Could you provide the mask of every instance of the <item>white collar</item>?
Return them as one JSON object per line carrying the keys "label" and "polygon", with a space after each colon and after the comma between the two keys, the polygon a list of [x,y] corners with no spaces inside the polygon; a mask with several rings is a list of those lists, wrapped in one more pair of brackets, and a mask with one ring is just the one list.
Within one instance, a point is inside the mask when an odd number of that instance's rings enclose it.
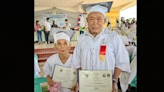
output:
{"label": "white collar", "polygon": [[105,28],[103,27],[102,31],[95,37],[91,34],[89,30],[87,30],[89,31],[85,34],[90,36],[95,39],[96,39],[101,36],[104,32]]}

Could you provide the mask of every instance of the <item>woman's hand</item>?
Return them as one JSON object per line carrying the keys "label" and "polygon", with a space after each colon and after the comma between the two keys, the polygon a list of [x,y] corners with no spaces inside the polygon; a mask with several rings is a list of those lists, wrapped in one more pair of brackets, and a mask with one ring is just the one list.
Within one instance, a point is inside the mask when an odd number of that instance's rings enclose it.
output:
{"label": "woman's hand", "polygon": [[114,81],[113,83],[113,87],[112,92],[117,92],[117,82]]}
{"label": "woman's hand", "polygon": [[74,92],[78,92],[79,90],[78,82],[76,82],[76,91]]}
{"label": "woman's hand", "polygon": [[55,83],[48,75],[46,78],[47,82],[50,87],[53,87]]}
{"label": "woman's hand", "polygon": [[70,89],[71,91],[75,91],[76,86],[75,86],[71,88],[67,88]]}

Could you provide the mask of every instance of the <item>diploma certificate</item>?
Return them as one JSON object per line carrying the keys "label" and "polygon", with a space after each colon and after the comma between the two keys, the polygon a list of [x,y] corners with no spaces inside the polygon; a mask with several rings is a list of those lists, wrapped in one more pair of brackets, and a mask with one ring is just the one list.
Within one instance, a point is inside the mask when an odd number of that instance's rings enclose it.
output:
{"label": "diploma certificate", "polygon": [[56,64],[53,75],[52,76],[52,80],[56,82],[61,82],[61,87],[70,88],[71,88],[76,85],[77,79],[77,70],[75,69],[73,69],[61,66],[57,65]]}
{"label": "diploma certificate", "polygon": [[83,70],[79,70],[79,92],[112,92],[112,71],[106,70],[108,71],[95,71]]}

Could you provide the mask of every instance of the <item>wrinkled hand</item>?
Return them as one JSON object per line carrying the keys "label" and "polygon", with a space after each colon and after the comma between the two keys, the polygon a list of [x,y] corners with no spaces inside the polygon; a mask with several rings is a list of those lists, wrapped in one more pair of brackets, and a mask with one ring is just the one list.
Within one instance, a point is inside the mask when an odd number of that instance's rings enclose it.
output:
{"label": "wrinkled hand", "polygon": [[74,92],[78,92],[79,89],[78,82],[76,82],[76,91]]}
{"label": "wrinkled hand", "polygon": [[53,87],[55,83],[51,78],[46,78],[47,80],[48,85],[51,87]]}
{"label": "wrinkled hand", "polygon": [[75,91],[76,86],[75,86],[71,88],[67,88],[70,89],[71,91]]}
{"label": "wrinkled hand", "polygon": [[112,92],[117,92],[117,82],[113,82],[113,87]]}

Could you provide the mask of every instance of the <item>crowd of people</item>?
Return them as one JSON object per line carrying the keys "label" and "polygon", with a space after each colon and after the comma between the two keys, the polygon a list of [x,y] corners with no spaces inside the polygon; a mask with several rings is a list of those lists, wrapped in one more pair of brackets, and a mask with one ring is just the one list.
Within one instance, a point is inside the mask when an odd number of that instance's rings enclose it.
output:
{"label": "crowd of people", "polygon": [[[65,26],[64,28],[60,30],[56,30],[55,34],[54,35],[54,45],[55,49],[60,53],[52,55],[48,58],[43,68],[44,73],[45,73],[44,77],[45,77],[49,86],[49,87],[53,87],[55,82],[52,79],[52,75],[54,67],[55,64],[66,67],[79,70],[108,70],[112,71],[112,77],[113,85],[112,92],[119,92],[116,90],[120,89],[124,92],[137,92],[136,88],[137,82],[136,60],[135,60],[137,56],[137,47],[132,44],[133,41],[136,35],[136,23],[134,19],[130,24],[127,19],[127,22],[125,22],[124,18],[121,18],[121,24],[119,27],[119,23],[118,19],[116,19],[117,25],[116,23],[115,30],[116,32],[111,31],[111,25],[109,22],[108,25],[110,27],[104,28],[104,23],[106,22],[105,13],[110,10],[108,9],[106,5],[103,5],[91,4],[91,7],[83,9],[87,11],[87,20],[89,31],[86,33],[80,36],[74,50],[73,54],[70,54],[69,51],[71,47],[71,43],[70,43],[72,38],[75,33],[73,30],[68,30],[71,28],[70,24],[66,22]],[[71,88],[61,88],[60,92],[78,92],[79,88],[78,81],[78,77],[77,80],[76,85]],[[48,37],[49,25],[49,23],[47,23],[49,19],[47,19],[47,21],[44,26],[46,31]],[[105,47],[105,54],[101,55],[101,49]],[[130,32],[126,35],[126,31],[130,28]],[[39,31],[40,26],[37,25],[36,29]],[[124,36],[119,36],[119,30],[121,30],[121,34]],[[57,24],[53,26],[57,27]],[[133,34],[133,36],[130,35]]]}
{"label": "crowd of people", "polygon": [[71,27],[72,29],[70,22],[69,24],[67,19],[65,19],[65,23],[64,23],[63,27],[60,27],[54,23],[56,22],[54,20],[52,26],[50,23],[50,18],[46,18],[48,19],[45,21],[43,26],[42,27],[37,19],[34,31],[37,33],[38,40],[38,44],[41,44],[39,43],[43,44],[43,39],[42,41],[43,37],[42,39],[42,32],[41,34],[42,30],[44,32],[45,40],[47,43],[47,44],[50,43],[54,43],[48,40],[49,39],[49,35],[52,27],[53,28],[59,28],[64,29],[71,30]]}
{"label": "crowd of people", "polygon": [[[134,38],[136,38],[137,34],[137,22],[134,17],[131,22],[128,20],[132,20],[130,19],[126,19],[126,22],[124,18],[125,17],[121,17],[121,21],[120,23],[118,19],[116,19],[115,32],[122,35],[123,36],[127,36],[129,40],[130,38],[134,43]],[[113,30],[109,19],[108,25],[107,23],[107,27],[109,30]]]}

